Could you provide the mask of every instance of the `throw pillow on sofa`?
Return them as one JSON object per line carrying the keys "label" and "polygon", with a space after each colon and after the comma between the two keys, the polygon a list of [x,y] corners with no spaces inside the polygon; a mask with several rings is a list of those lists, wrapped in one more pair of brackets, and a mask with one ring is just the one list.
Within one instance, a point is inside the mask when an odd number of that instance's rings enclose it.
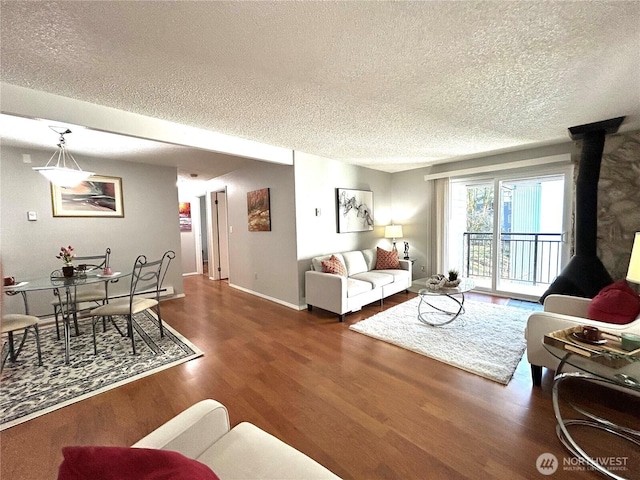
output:
{"label": "throw pillow on sofa", "polygon": [[387,251],[377,246],[377,256],[375,270],[397,269],[401,269],[399,261],[397,252],[393,251]]}
{"label": "throw pillow on sofa", "polygon": [[329,260],[322,261],[323,273],[329,273],[339,275],[346,277],[348,276],[346,268],[342,262],[334,255],[332,255]]}
{"label": "throw pillow on sofa", "polygon": [[218,476],[206,465],[174,451],[139,448],[99,446],[74,446],[62,448],[64,459],[59,468],[58,480],[182,480],[186,479],[195,480],[220,480]]}
{"label": "throw pillow on sofa", "polygon": [[640,297],[629,286],[625,280],[621,280],[605,287],[591,300],[588,310],[588,318],[614,324],[626,324],[636,319],[640,313]]}

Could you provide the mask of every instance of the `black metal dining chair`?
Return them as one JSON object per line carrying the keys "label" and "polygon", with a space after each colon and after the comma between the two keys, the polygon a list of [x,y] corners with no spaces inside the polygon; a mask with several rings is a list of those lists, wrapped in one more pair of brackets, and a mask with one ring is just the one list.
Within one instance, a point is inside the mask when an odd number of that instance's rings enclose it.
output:
{"label": "black metal dining chair", "polygon": [[[54,290],[55,298],[51,301],[54,311],[57,339],[60,340],[59,315],[62,315],[62,308],[68,308],[69,312],[73,317],[76,335],[80,335],[77,314],[79,305],[83,303],[90,303],[103,304],[107,303],[108,297],[108,281],[103,283],[84,287],[77,287],[73,289],[70,305],[67,305],[67,299],[57,295],[57,290]],[[89,274],[101,271],[109,266],[111,250],[107,248],[104,254],[75,257],[75,261],[78,265],[77,273],[84,274]]]}
{"label": "black metal dining chair", "polygon": [[99,317],[111,317],[112,322],[117,325],[113,317],[120,316],[126,317],[127,323],[126,335],[131,338],[132,354],[136,355],[136,349],[133,322],[134,315],[148,309],[155,307],[161,337],[165,336],[160,309],[160,294],[165,276],[171,262],[175,257],[175,252],[169,249],[160,259],[153,261],[148,261],[146,255],[139,255],[136,259],[132,270],[130,292],[126,298],[115,300],[91,310],[93,332],[94,354],[97,354],[96,324]]}

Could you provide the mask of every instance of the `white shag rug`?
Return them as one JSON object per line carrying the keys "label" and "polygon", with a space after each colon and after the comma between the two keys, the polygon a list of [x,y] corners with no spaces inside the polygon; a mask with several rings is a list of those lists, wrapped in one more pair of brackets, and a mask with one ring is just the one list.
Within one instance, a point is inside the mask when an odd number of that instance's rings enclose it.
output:
{"label": "white shag rug", "polygon": [[[464,301],[465,312],[448,325],[437,327],[428,326],[417,319],[419,298],[417,297],[350,326],[352,330],[432,358],[505,385],[509,383],[522,356],[526,347],[524,332],[527,318],[532,311],[526,309],[472,301]],[[443,309],[452,309],[455,303],[450,299],[439,297],[431,297],[429,302]],[[422,312],[429,311],[423,304]]]}

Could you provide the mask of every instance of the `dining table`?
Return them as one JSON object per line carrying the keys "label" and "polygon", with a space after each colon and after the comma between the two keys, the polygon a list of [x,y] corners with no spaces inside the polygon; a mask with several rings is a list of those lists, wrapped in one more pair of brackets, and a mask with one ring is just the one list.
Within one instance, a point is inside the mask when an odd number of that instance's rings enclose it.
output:
{"label": "dining table", "polygon": [[[12,285],[2,287],[4,292],[11,295],[22,294],[25,307],[25,314],[29,315],[28,292],[51,290],[60,300],[64,334],[65,358],[65,365],[70,365],[70,322],[75,312],[75,304],[72,300],[75,296],[77,288],[86,285],[115,282],[124,277],[130,276],[131,272],[125,272],[113,271],[109,274],[104,274],[102,270],[93,270],[85,271],[75,270],[73,276],[64,276],[61,270],[56,270],[48,275],[31,278],[27,278]],[[108,303],[108,294],[106,299]]]}

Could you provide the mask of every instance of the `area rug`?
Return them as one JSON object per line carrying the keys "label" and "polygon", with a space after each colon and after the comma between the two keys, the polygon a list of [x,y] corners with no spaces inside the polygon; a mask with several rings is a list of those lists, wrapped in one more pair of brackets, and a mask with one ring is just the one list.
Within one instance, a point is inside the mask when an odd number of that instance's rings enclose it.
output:
{"label": "area rug", "polygon": [[[70,366],[64,364],[64,342],[56,338],[55,327],[51,326],[40,329],[43,366],[37,366],[37,356],[34,338],[31,333],[14,365],[7,360],[0,378],[0,431],[95,395],[198,357],[203,354],[198,348],[164,322],[165,336],[160,338],[157,316],[146,310],[134,316],[134,324],[137,354],[132,356],[130,339],[120,335],[113,325],[108,324],[107,332],[103,332],[100,323],[97,330],[98,356],[94,355],[90,318],[81,323],[81,335],[71,337]],[[121,329],[127,324],[124,318],[114,317]]]}
{"label": "area rug", "polygon": [[[417,319],[419,296],[410,300],[350,326],[352,330],[435,359],[502,384],[507,385],[512,377],[526,347],[524,332],[526,321],[531,312],[525,309],[472,301],[464,302],[465,312],[448,325],[437,327],[426,325]],[[440,308],[451,309],[453,304],[452,300],[440,297],[432,297],[429,301]]]}

